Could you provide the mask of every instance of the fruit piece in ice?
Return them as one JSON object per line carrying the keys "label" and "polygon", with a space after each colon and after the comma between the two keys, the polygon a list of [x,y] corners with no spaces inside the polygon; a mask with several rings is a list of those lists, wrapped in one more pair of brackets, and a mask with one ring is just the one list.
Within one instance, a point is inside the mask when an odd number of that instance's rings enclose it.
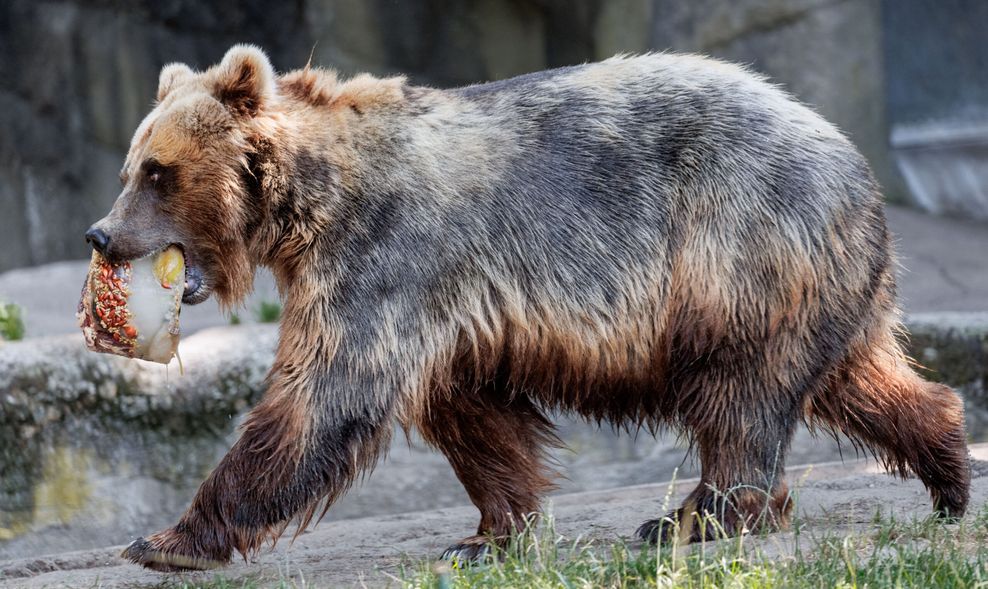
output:
{"label": "fruit piece in ice", "polygon": [[175,353],[179,339],[179,317],[185,282],[184,258],[178,247],[172,246],[157,254],[121,264],[110,264],[99,254],[94,252],[79,308],[79,319],[89,349],[168,364]]}

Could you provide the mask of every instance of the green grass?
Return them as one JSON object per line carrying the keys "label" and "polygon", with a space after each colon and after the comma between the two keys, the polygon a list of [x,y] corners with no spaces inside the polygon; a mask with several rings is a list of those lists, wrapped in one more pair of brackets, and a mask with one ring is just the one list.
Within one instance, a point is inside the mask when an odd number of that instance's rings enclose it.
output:
{"label": "green grass", "polygon": [[[931,519],[905,522],[881,516],[851,532],[846,524],[814,522],[811,526],[794,522],[792,533],[784,535],[750,536],[709,543],[659,548],[564,538],[555,532],[551,517],[546,519],[536,532],[521,535],[509,549],[483,564],[465,565],[408,560],[395,575],[374,571],[371,562],[367,567],[367,585],[431,589],[500,588],[566,589],[659,587],[700,589],[715,588],[760,589],[917,587],[922,588],[988,588],[988,505],[959,524],[945,525]],[[217,577],[203,582],[187,581],[161,586],[178,589],[229,589],[329,587],[312,581],[298,582],[286,578],[272,582],[230,581]]]}
{"label": "green grass", "polygon": [[282,312],[281,303],[262,300],[255,310],[255,319],[260,323],[274,323],[280,320]]}
{"label": "green grass", "polygon": [[519,543],[521,550],[507,550],[500,560],[464,567],[423,564],[404,569],[401,581],[409,588],[448,587],[452,589],[482,587],[555,588],[630,588],[639,587],[710,588],[729,587],[759,589],[857,587],[988,587],[988,506],[977,517],[957,525],[945,525],[931,519],[906,523],[882,518],[856,533],[838,534],[795,524],[789,550],[779,550],[773,536],[728,539],[713,543],[659,549],[621,544],[605,545],[588,541],[569,542],[553,534],[551,528]]}
{"label": "green grass", "polygon": [[25,328],[23,320],[23,314],[20,306],[12,303],[0,303],[0,338],[9,341],[14,341],[23,339],[25,332]]}

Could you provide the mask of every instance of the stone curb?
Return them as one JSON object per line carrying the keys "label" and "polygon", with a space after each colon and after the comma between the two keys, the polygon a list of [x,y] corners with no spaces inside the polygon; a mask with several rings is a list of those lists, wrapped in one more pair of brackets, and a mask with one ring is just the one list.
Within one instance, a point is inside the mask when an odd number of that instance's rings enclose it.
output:
{"label": "stone curb", "polygon": [[988,412],[988,312],[939,312],[910,315],[905,322],[909,331],[908,348],[910,354],[920,366],[919,370],[927,377],[957,387],[964,397],[967,409]]}
{"label": "stone curb", "polygon": [[192,417],[237,414],[255,401],[263,391],[265,376],[273,361],[277,337],[277,325],[247,325],[207,329],[190,336],[179,345],[186,373],[182,374],[176,360],[168,366],[91,352],[86,349],[81,334],[39,338],[0,345],[0,424],[36,428],[58,421],[68,415],[79,416],[86,415],[151,427],[176,416]]}

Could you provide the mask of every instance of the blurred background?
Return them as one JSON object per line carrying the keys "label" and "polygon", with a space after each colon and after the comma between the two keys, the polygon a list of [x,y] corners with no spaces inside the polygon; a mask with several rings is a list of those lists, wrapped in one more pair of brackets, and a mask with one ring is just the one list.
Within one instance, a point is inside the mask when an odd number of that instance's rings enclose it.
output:
{"label": "blurred background", "polygon": [[[868,157],[890,203],[888,213],[903,259],[902,298],[910,315],[911,351],[936,377],[958,387],[965,399],[972,442],[988,439],[988,0],[321,0],[209,2],[194,0],[0,0],[0,528],[0,560],[117,544],[172,523],[235,437],[234,426],[260,394],[277,333],[278,302],[269,276],[261,276],[255,296],[237,317],[222,316],[213,304],[182,310],[185,373],[87,352],[72,318],[89,255],[82,232],[108,211],[119,190],[117,176],[134,129],[151,106],[161,65],[179,60],[199,69],[215,64],[234,42],[261,45],[282,72],[312,62],[345,73],[406,74],[413,83],[445,88],[605,58],[620,52],[689,51],[745,63],[777,82],[843,129]],[[654,482],[697,473],[674,436],[622,436],[564,419],[561,433],[575,453],[559,451],[564,492]],[[441,456],[400,438],[388,462],[328,513],[334,519],[464,504],[468,499]],[[799,432],[789,460],[791,464],[841,459],[837,446]]]}

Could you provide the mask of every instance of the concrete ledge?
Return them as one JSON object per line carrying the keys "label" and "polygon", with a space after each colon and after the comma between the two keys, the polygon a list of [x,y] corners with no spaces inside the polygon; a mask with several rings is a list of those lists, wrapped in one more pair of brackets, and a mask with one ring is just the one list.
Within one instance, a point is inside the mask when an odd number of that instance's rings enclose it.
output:
{"label": "concrete ledge", "polygon": [[927,369],[926,375],[956,387],[963,387],[969,391],[981,393],[980,404],[988,409],[988,399],[983,395],[988,387],[988,312],[973,313],[932,313],[911,315],[906,322],[910,335],[908,345],[911,356]]}
{"label": "concrete ledge", "polygon": [[988,221],[988,193],[985,189],[987,179],[985,163],[988,159],[988,122],[975,120],[958,123],[937,122],[921,125],[897,126],[891,133],[893,153],[914,200],[922,209],[938,214],[949,214]]}
{"label": "concrete ledge", "polygon": [[116,419],[144,426],[159,425],[163,419],[180,415],[192,417],[236,414],[254,402],[263,390],[263,380],[273,360],[277,337],[277,325],[253,325],[206,329],[181,342],[180,349],[186,372],[181,375],[177,361],[168,366],[90,352],[85,347],[81,334],[40,338],[0,345],[0,423],[24,427],[41,427],[69,415]]}

